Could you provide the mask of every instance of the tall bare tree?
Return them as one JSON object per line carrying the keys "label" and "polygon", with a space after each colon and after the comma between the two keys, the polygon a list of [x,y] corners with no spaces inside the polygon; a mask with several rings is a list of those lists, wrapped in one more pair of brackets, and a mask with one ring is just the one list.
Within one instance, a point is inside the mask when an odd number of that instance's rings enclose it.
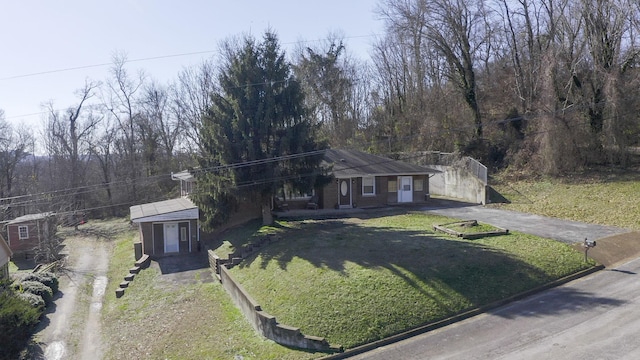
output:
{"label": "tall bare tree", "polygon": [[[118,135],[117,128],[114,124],[114,118],[107,112],[104,120],[101,122],[99,131],[91,145],[90,150],[93,159],[97,162],[97,166],[99,174],[98,178],[105,192],[106,200],[101,200],[102,196],[96,192],[94,194],[96,205],[105,206],[105,213],[115,216],[119,213],[116,205],[121,201],[115,202],[114,199],[114,171],[116,164],[116,160],[114,154],[114,147]],[[124,198],[118,200],[124,201]]]}
{"label": "tall bare tree", "polygon": [[621,146],[625,151],[628,144],[621,130],[624,122],[624,112],[619,111],[620,101],[620,82],[630,68],[629,65],[637,62],[639,49],[634,37],[638,30],[636,21],[640,17],[640,13],[635,3],[624,0],[613,1],[593,0],[581,0],[581,13],[584,23],[584,35],[587,46],[586,56],[590,69],[575,74],[580,80],[579,94],[585,105],[592,137],[592,149],[609,155],[610,160],[613,152],[618,152]]}
{"label": "tall bare tree", "polygon": [[34,139],[30,130],[25,127],[21,127],[15,128],[4,119],[4,111],[0,109],[0,204],[2,208],[8,210],[0,213],[0,218],[5,219],[14,217],[10,209],[13,195],[22,195],[26,185],[22,184],[23,188],[16,191],[15,187],[17,172],[20,163],[33,152],[33,143]]}
{"label": "tall bare tree", "polygon": [[78,188],[85,183],[86,170],[89,163],[90,145],[93,139],[95,128],[102,118],[101,114],[92,110],[86,102],[94,96],[99,83],[87,80],[84,86],[76,92],[80,102],[61,113],[54,108],[53,103],[48,103],[48,117],[46,127],[48,137],[47,141],[50,158],[49,159],[52,164],[51,173],[54,177],[65,180],[56,186],[56,190],[63,189],[69,189],[70,195],[69,203],[62,206],[74,210],[83,206],[81,193]]}
{"label": "tall bare tree", "polygon": [[216,91],[217,87],[216,72],[213,60],[207,60],[196,66],[188,67],[184,69],[178,74],[178,78],[175,84],[170,87],[171,109],[173,116],[180,125],[184,127],[183,135],[186,142],[181,144],[182,150],[193,153],[194,152],[202,153],[203,148],[201,143],[199,134],[202,124],[202,117],[206,111],[212,104],[212,94]]}
{"label": "tall bare tree", "polygon": [[427,28],[425,35],[431,44],[443,57],[448,65],[447,75],[461,92],[465,101],[472,112],[476,140],[483,137],[483,125],[482,114],[478,97],[478,85],[476,78],[479,57],[490,44],[492,30],[491,23],[488,19],[490,15],[482,0],[437,0],[429,1],[426,6],[428,15]]}
{"label": "tall bare tree", "polygon": [[113,117],[117,126],[119,135],[115,142],[115,150],[120,154],[119,178],[129,180],[128,199],[138,200],[141,195],[138,190],[141,171],[139,155],[138,136],[136,121],[140,115],[139,108],[139,97],[146,80],[146,75],[140,70],[135,77],[130,76],[126,68],[126,56],[117,53],[113,58],[114,63],[110,70],[111,76],[107,83],[107,90],[104,96],[104,104]]}
{"label": "tall bare tree", "polygon": [[319,124],[324,131],[324,135],[332,145],[339,147],[346,146],[349,142],[354,140],[357,129],[357,119],[351,111],[351,107],[353,95],[353,88],[356,80],[352,76],[356,74],[351,70],[349,63],[344,59],[346,50],[341,40],[329,40],[325,48],[308,48],[298,50],[299,61],[294,68],[295,75],[300,80],[307,95],[305,98],[315,123]]}
{"label": "tall bare tree", "polygon": [[[146,172],[146,176],[156,176],[170,173],[176,170],[179,165],[174,153],[180,141],[187,138],[183,136],[185,129],[181,121],[185,118],[175,116],[175,112],[171,111],[169,91],[166,87],[159,85],[156,81],[151,81],[145,87],[141,95],[140,104],[140,115],[136,120],[139,142],[141,147],[142,165]],[[157,187],[155,191],[159,193],[168,193],[170,189],[175,187],[175,182],[168,177],[156,179],[155,183]]]}

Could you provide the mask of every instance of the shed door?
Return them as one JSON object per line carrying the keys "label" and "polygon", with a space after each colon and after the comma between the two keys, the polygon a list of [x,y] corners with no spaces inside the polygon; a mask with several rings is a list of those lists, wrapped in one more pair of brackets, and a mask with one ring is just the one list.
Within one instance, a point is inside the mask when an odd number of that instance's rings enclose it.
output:
{"label": "shed door", "polygon": [[179,252],[179,238],[178,223],[164,223],[164,241],[165,245],[164,252],[167,253],[172,253]]}
{"label": "shed door", "polygon": [[351,179],[338,179],[338,186],[339,208],[348,208],[352,207],[351,204]]}
{"label": "shed door", "polygon": [[402,203],[413,202],[413,180],[412,176],[399,176],[398,179],[399,188],[398,191],[398,202]]}

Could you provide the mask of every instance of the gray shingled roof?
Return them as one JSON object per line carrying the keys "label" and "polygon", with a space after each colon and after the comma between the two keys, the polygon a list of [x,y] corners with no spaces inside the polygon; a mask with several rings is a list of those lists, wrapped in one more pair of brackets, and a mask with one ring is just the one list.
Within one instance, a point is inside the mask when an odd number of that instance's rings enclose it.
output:
{"label": "gray shingled roof", "polygon": [[45,213],[30,214],[22,216],[21,216],[12,220],[7,223],[9,225],[18,223],[31,222],[29,221],[41,220],[54,215],[56,214],[52,212],[47,212]]}
{"label": "gray shingled roof", "polygon": [[175,212],[198,208],[192,201],[187,198],[178,198],[180,199],[175,199],[132,206],[130,208],[131,220],[164,214],[174,213]]}
{"label": "gray shingled roof", "polygon": [[333,165],[333,173],[336,178],[350,177],[377,176],[412,175],[434,174],[440,171],[422,166],[367,153],[355,150],[337,149],[328,149],[325,154],[324,159],[325,162]]}

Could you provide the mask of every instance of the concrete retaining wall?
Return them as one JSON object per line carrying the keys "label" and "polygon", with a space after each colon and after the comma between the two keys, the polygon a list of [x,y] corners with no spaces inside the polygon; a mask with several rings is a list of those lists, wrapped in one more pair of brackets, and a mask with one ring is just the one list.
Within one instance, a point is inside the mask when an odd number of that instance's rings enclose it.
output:
{"label": "concrete retaining wall", "polygon": [[224,288],[230,295],[235,303],[242,311],[251,324],[258,333],[265,337],[283,345],[312,350],[328,352],[342,351],[342,347],[335,347],[330,345],[324,338],[305,335],[301,333],[300,329],[295,327],[279,324],[275,317],[262,310],[260,306],[244,289],[240,284],[236,282],[229,272],[226,265],[220,267],[220,279]]}
{"label": "concrete retaining wall", "polygon": [[483,181],[474,176],[467,170],[459,167],[439,165],[428,165],[433,169],[441,171],[441,173],[436,174],[430,178],[429,190],[431,195],[436,195],[449,197],[464,200],[472,203],[483,204],[487,204],[487,193],[486,186]]}
{"label": "concrete retaining wall", "polygon": [[259,305],[230,274],[229,269],[238,264],[245,258],[261,247],[280,240],[278,236],[271,234],[269,236],[263,237],[253,243],[246,245],[224,258],[217,256],[212,250],[208,251],[209,263],[223,287],[231,297],[236,305],[240,309],[256,331],[263,336],[278,343],[288,346],[304,349],[326,352],[334,352],[343,351],[342,347],[330,345],[324,338],[302,334],[299,328],[278,323],[275,317],[263,311]]}

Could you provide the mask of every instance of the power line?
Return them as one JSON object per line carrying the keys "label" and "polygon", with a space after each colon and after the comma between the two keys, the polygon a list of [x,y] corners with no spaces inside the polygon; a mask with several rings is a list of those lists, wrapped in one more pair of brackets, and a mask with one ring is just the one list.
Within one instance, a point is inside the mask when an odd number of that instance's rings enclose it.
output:
{"label": "power line", "polygon": [[[155,183],[172,175],[170,174],[162,174],[136,179],[128,179],[106,183],[99,183],[91,185],[56,190],[34,194],[22,195],[0,198],[0,202],[8,202],[7,206],[26,206],[31,205],[46,204],[63,197],[70,197],[102,191],[111,186],[118,185],[129,185],[135,183],[142,185]],[[315,150],[306,152],[248,161],[239,162],[194,170],[194,173],[215,172],[230,169],[238,169],[240,168],[261,165],[305,157],[317,156],[323,154],[325,150]],[[13,200],[22,200],[14,203]]]}
{"label": "power line", "polygon": [[[30,73],[5,77],[0,79],[0,81],[4,81],[50,74],[73,71],[85,69],[103,67],[113,65],[113,63],[98,63],[100,64],[85,65]],[[207,54],[211,54],[217,52],[217,50],[205,50],[203,51],[189,52],[174,54],[134,59],[124,61],[124,64],[129,63],[141,62],[173,58]],[[50,113],[47,111],[41,111],[43,112],[38,112],[19,115],[13,115],[5,117],[7,119],[14,119],[42,115]],[[309,40],[281,43],[284,45],[291,45],[330,40],[329,38],[324,38],[322,39]],[[250,86],[257,86],[282,82],[286,82],[289,80],[285,80],[281,81],[243,84],[234,88],[240,88]],[[380,34],[373,34],[369,35],[361,35],[346,37],[342,39],[349,39],[371,37],[377,36]],[[102,106],[99,104],[89,104],[86,106]],[[56,109],[56,111],[61,111],[66,109]]]}
{"label": "power line", "polygon": [[[54,201],[60,202],[62,197],[74,196],[92,193],[105,190],[105,187],[111,186],[128,185],[132,183],[145,183],[150,184],[168,176],[171,174],[161,174],[153,176],[141,178],[133,180],[128,179],[106,183],[82,186],[74,188],[56,190],[48,192],[44,192],[36,194],[24,195],[0,199],[0,201],[23,200],[9,204],[12,206],[48,204]],[[227,169],[236,169],[249,166],[260,165],[300,157],[318,155],[323,151],[312,152],[293,154],[285,156],[248,161],[195,170],[196,172],[219,171]],[[493,124],[499,125],[521,120],[533,120],[538,117],[546,116],[550,116],[554,118],[560,114],[574,112],[587,107],[587,103],[567,109],[560,109],[550,112],[524,115],[502,120],[495,120],[483,123],[482,126],[489,126]],[[237,184],[237,187],[253,186],[273,181],[283,181],[306,176],[311,176],[314,174],[298,174],[285,177],[277,177],[266,179],[261,179],[259,183],[254,182],[242,184]],[[471,128],[477,128],[477,124],[470,124],[457,128],[441,129],[436,132],[465,131]],[[421,135],[414,134],[393,139],[395,141],[404,141]],[[545,130],[534,133],[529,133],[529,135],[535,135],[555,131],[561,131],[560,130]],[[51,199],[42,199],[47,196]],[[369,140],[372,143],[376,140]]]}
{"label": "power line", "polygon": [[[10,197],[0,198],[0,202],[7,201],[49,196],[56,197],[82,195],[104,190],[111,186],[128,185],[136,182],[140,184],[156,182],[163,178],[168,178],[171,174],[160,174],[137,179],[127,179],[105,183],[100,183],[72,188],[62,189],[39,193],[35,194],[21,195]],[[236,169],[251,166],[260,165],[303,157],[310,156],[321,155],[325,150],[319,150],[307,152],[299,153],[276,157],[234,163],[230,164],[213,166],[208,168],[195,169],[193,173],[215,172],[230,169]],[[524,120],[530,121],[538,117],[550,115],[554,117],[559,114],[568,111],[573,112],[579,110],[579,107],[573,107],[568,110],[560,109],[548,114],[523,115],[508,119],[496,120],[483,124],[483,126],[489,126],[493,124],[499,125],[515,121]],[[466,131],[473,128],[477,128],[477,124],[470,124],[465,126],[456,128],[441,129],[437,131],[442,133],[451,131],[458,132]],[[414,134],[393,139],[397,142],[403,142],[422,135]],[[268,179],[262,179],[260,185],[266,181],[290,180],[298,176],[289,176],[291,177]],[[21,202],[12,202],[11,206],[19,206],[23,204],[32,204],[33,200],[25,200]],[[536,135],[560,130],[547,130],[533,133],[528,135]],[[250,186],[258,184],[254,183],[240,184],[237,186]],[[370,140],[373,144],[376,140]]]}
{"label": "power line", "polygon": [[[236,169],[277,162],[303,157],[309,157],[324,154],[327,150],[317,150],[308,152],[300,153],[284,156],[268,158],[258,160],[234,163],[226,165],[217,166],[203,169],[197,169],[192,171],[193,174],[212,172],[216,172],[228,169]],[[277,181],[283,181],[314,176],[319,174],[314,172],[312,173],[287,175],[287,176],[272,177],[248,181],[237,184],[234,188],[240,188],[266,184]],[[376,162],[368,163],[365,165],[356,165],[342,168],[345,170],[350,169],[357,169],[363,166],[375,165],[410,159],[423,156],[419,154],[417,155],[406,155],[398,159],[382,159]],[[58,197],[70,196],[104,190],[105,189],[98,189],[81,193],[67,193],[60,195],[54,195]],[[72,188],[52,192],[36,194],[34,196],[45,194],[51,194],[66,191],[72,191]],[[32,201],[27,201],[20,203],[10,203],[9,205],[13,206],[25,204],[26,205],[31,205]],[[104,187],[103,183],[90,186],[76,188],[78,189],[96,187]],[[148,181],[151,177],[140,179],[138,181]],[[154,178],[162,177],[166,177],[166,174],[154,176]],[[0,201],[16,198],[1,198]],[[52,201],[45,199],[43,204]],[[28,197],[31,195],[25,195],[21,197]],[[130,183],[126,181],[119,183]]]}
{"label": "power line", "polygon": [[[24,74],[0,78],[0,81],[31,77],[50,74],[86,69],[93,68],[103,67],[113,65],[111,61],[110,63],[103,63],[88,65],[65,68]],[[123,63],[131,63],[148,61],[164,59],[170,58],[181,57],[205,54],[215,52],[212,50],[206,50],[208,51],[203,51],[184,53],[166,55],[142,58],[127,60]]]}
{"label": "power line", "polygon": [[[36,198],[33,200],[26,200],[19,202],[11,202],[6,205],[13,208],[23,206],[32,206],[47,205],[54,208],[65,203],[62,198],[67,196],[72,197],[79,194],[70,192],[76,189],[88,189],[98,187],[104,187],[106,184],[96,184],[75,188],[71,188],[36,194],[19,196],[7,198],[0,198],[0,202],[2,201],[23,198]],[[195,170],[194,173],[214,172],[226,169],[236,169],[282,161],[304,157],[316,156],[325,153],[325,150],[312,151],[251,161],[241,162]],[[277,181],[283,181],[309,177],[318,175],[316,172],[304,174],[294,174],[286,176],[272,177],[237,184],[234,188],[237,189],[265,184]],[[135,202],[132,201],[120,203],[86,208],[81,208],[70,211],[56,212],[60,214],[72,213],[75,211],[86,211],[131,205]],[[371,165],[382,164],[397,161],[393,159],[383,159],[380,161],[366,164]],[[404,156],[399,160],[404,160],[416,157],[420,157],[423,155],[414,155],[412,156]],[[167,174],[154,176],[156,182],[160,180],[160,177],[166,177]],[[84,192],[82,193],[90,193],[105,190],[102,188]],[[150,178],[143,178],[136,181],[149,182]],[[353,169],[360,168],[361,165],[344,168],[347,169]],[[41,197],[45,195],[53,196],[48,199]],[[130,181],[121,181],[117,183],[130,183]],[[162,196],[159,200],[166,200],[166,196]],[[197,190],[194,194],[200,193]],[[54,206],[50,205],[54,202]]]}
{"label": "power line", "polygon": [[[113,62],[101,63],[56,69],[29,73],[11,76],[0,78],[0,81],[4,81],[23,78],[66,72],[86,69],[103,67],[113,65]],[[126,60],[124,63],[132,63],[159,60],[172,58],[183,57],[216,53],[219,50],[204,50],[202,51],[197,51],[163,55]],[[321,38],[323,39],[310,40],[306,40],[284,43],[280,43],[283,45],[291,45],[330,40],[329,38]],[[378,36],[378,34],[373,34],[369,35],[360,35],[345,37],[341,39],[349,39],[364,38]]]}

